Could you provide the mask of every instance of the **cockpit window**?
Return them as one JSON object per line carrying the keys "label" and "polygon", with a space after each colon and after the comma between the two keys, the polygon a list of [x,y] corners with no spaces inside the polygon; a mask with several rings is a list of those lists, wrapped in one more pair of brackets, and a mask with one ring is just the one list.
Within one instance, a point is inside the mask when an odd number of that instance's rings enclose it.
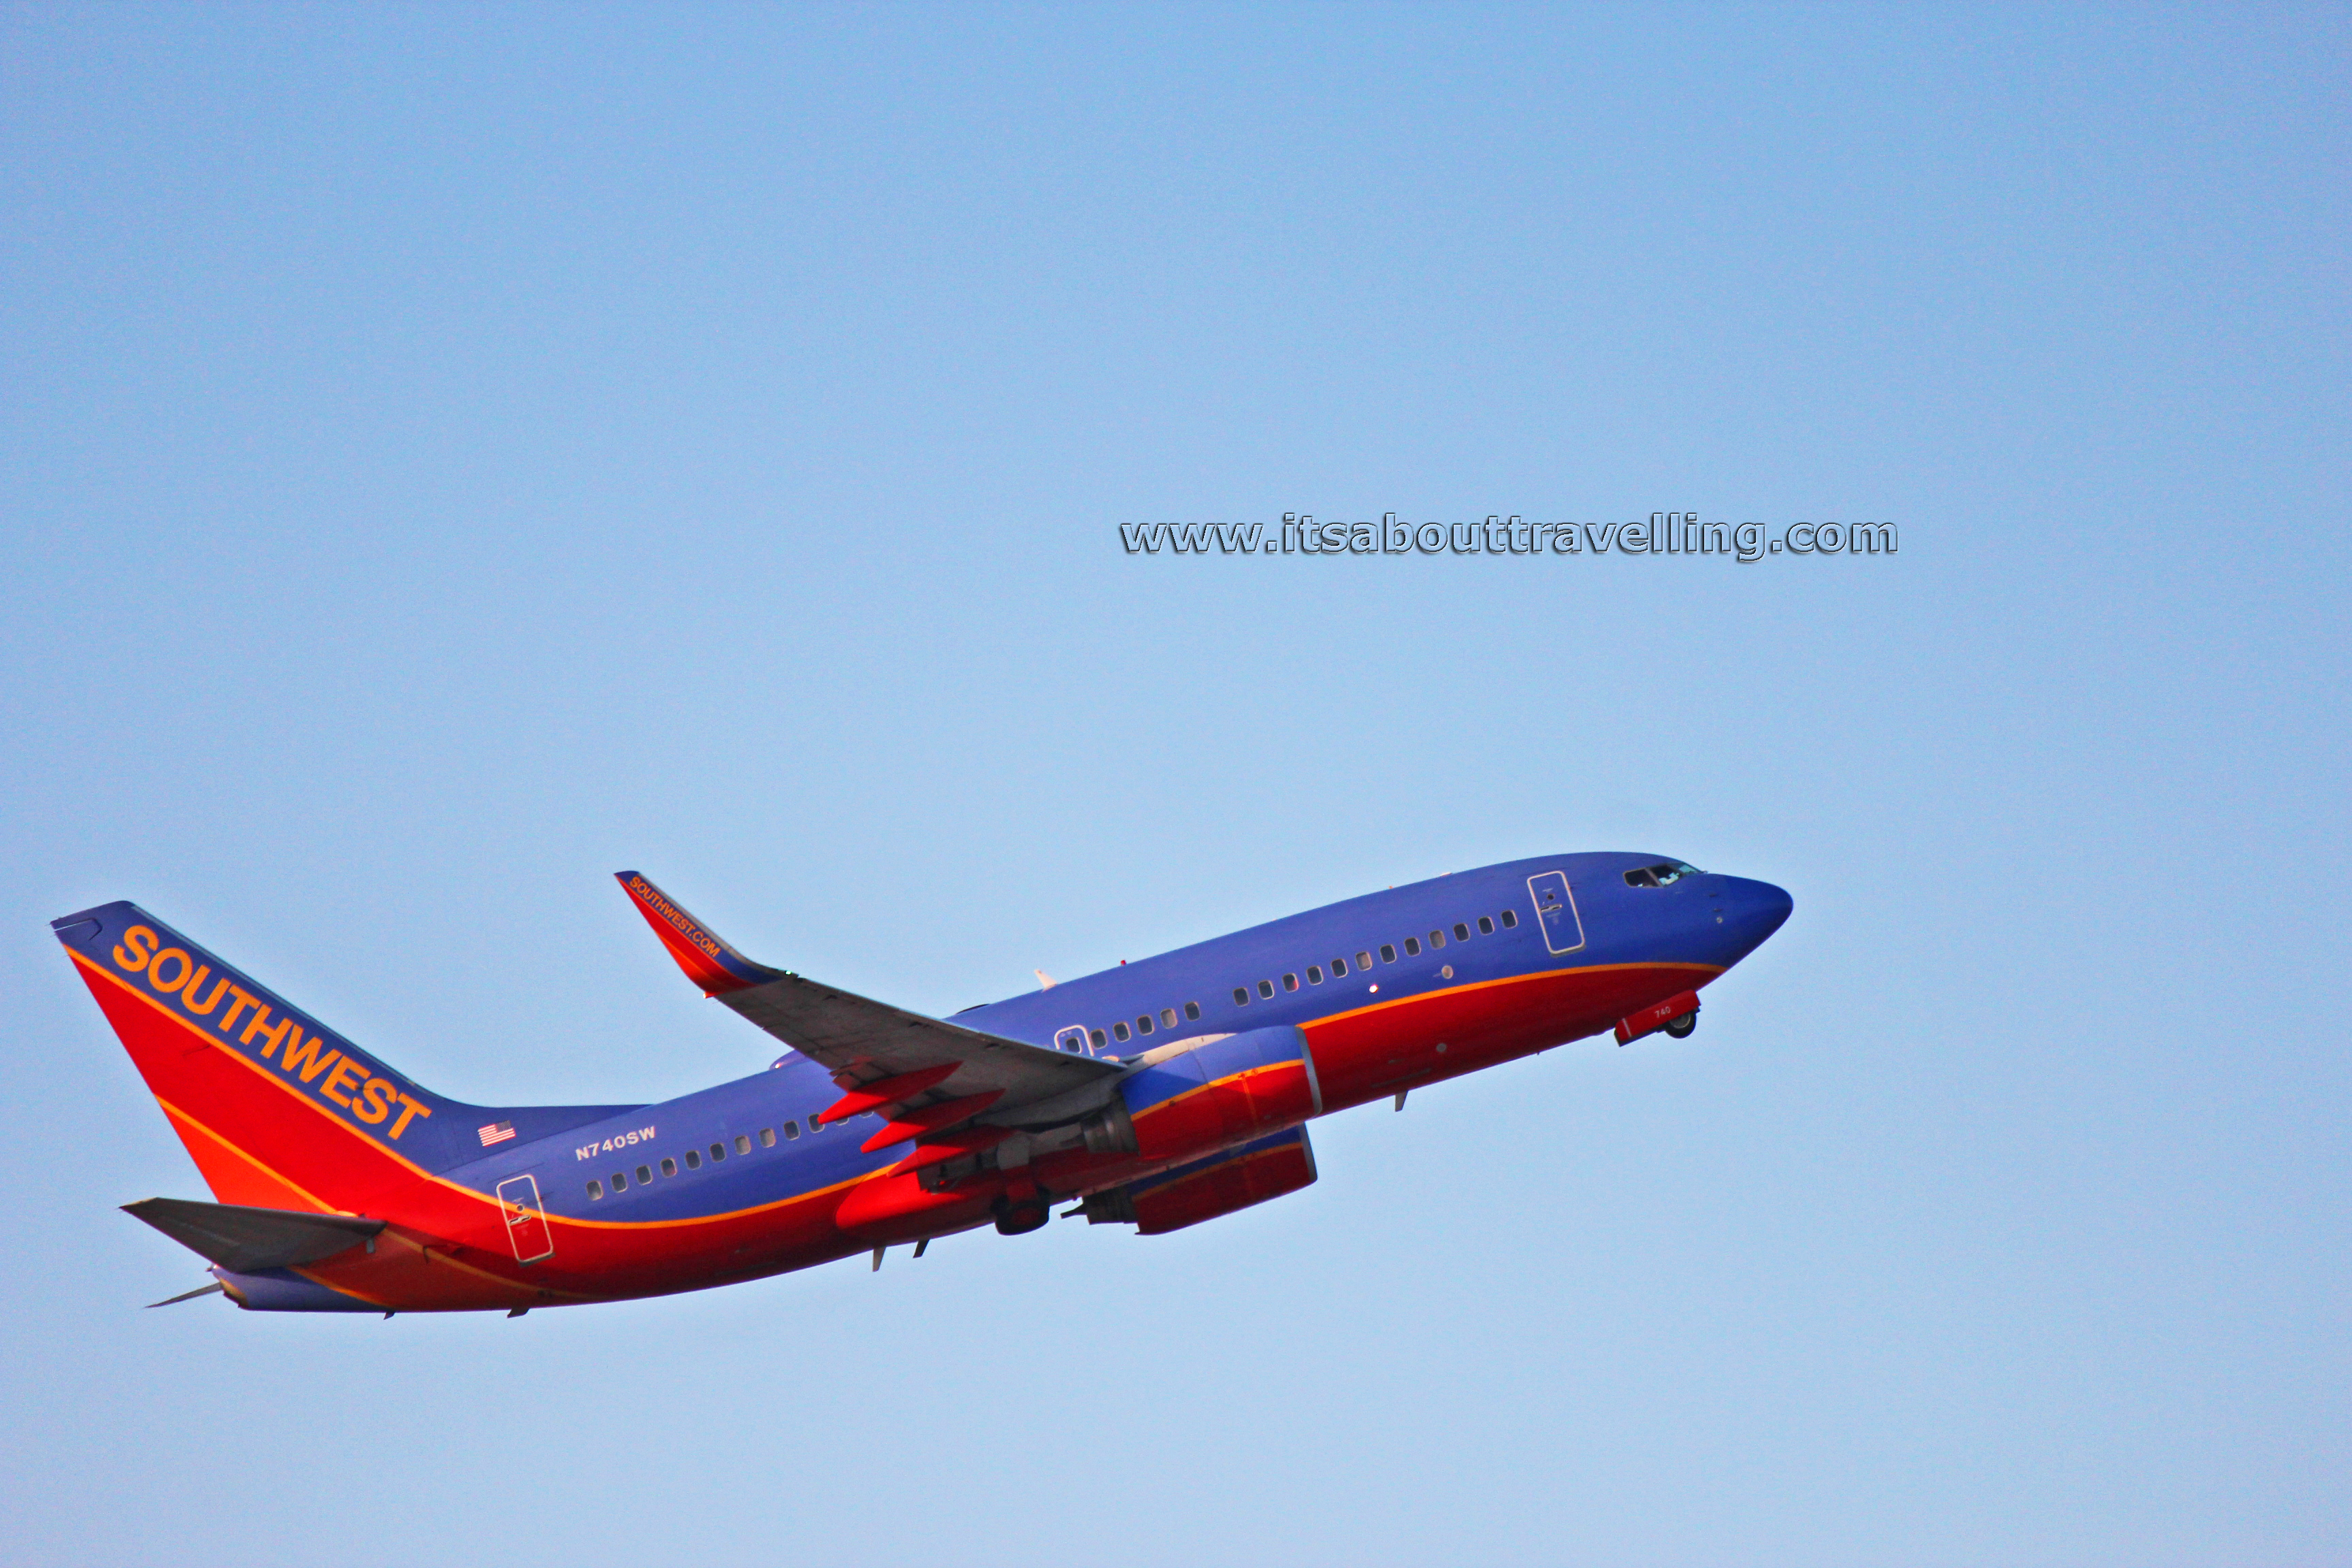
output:
{"label": "cockpit window", "polygon": [[1623,879],[1629,886],[1655,888],[1670,884],[1684,878],[1699,874],[1696,868],[1677,861],[1667,861],[1629,870],[1623,873]]}

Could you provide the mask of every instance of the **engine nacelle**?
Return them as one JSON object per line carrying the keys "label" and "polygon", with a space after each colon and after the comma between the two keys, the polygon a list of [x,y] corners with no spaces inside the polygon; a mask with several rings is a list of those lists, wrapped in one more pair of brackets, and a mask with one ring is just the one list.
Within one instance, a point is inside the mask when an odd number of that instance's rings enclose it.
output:
{"label": "engine nacelle", "polygon": [[1307,1042],[1299,1028],[1280,1026],[1232,1035],[1143,1068],[1119,1084],[1139,1154],[1145,1161],[1188,1158],[1250,1141],[1297,1124],[1322,1111],[1321,1097]]}
{"label": "engine nacelle", "polygon": [[1142,1235],[1164,1234],[1243,1209],[1309,1185],[1318,1178],[1307,1130],[1301,1125],[1083,1199],[1083,1212],[1090,1224],[1133,1223]]}

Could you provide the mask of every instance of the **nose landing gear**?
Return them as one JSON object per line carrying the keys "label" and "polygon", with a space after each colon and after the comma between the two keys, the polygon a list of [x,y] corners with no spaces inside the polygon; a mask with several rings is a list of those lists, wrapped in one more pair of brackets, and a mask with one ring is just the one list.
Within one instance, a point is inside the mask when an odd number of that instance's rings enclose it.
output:
{"label": "nose landing gear", "polygon": [[1615,1037],[1621,1046],[1662,1028],[1674,1038],[1686,1038],[1695,1027],[1700,1001],[1695,989],[1682,993],[1621,1019],[1614,1027]]}

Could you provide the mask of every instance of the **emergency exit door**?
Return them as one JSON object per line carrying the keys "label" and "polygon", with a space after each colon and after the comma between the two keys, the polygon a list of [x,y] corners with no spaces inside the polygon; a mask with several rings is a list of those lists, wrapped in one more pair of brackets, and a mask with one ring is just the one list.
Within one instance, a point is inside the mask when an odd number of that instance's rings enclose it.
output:
{"label": "emergency exit door", "polygon": [[1582,949],[1586,941],[1567,878],[1563,872],[1552,871],[1533,876],[1528,879],[1548,949],[1551,953],[1564,953]]}
{"label": "emergency exit door", "polygon": [[497,1188],[513,1255],[519,1263],[530,1263],[549,1258],[553,1252],[552,1237],[534,1177],[526,1173],[500,1183]]}

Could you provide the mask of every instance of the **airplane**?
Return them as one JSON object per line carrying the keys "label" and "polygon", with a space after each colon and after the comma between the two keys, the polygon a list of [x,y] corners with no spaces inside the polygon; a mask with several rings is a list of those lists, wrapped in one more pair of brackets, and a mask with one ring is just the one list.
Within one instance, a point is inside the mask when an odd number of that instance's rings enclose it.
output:
{"label": "airplane", "polygon": [[988,1226],[1018,1236],[1062,1215],[1164,1235],[1300,1190],[1318,1179],[1307,1121],[1444,1080],[1608,1031],[1620,1042],[1693,1032],[1704,989],[1780,929],[1793,904],[1782,889],[1646,854],[1580,853],[1506,862],[1351,899],[1022,994],[934,1019],[748,959],[636,871],[616,873],[627,896],[690,981],[788,1047],[766,1070],[656,1104],[491,1107],[430,1091],[130,901],[64,915],[51,925],[211,1190],[214,1202],[151,1197],[125,1210],[206,1258],[213,1282],[153,1306],[218,1293],[249,1311],[502,1311],[638,1299],[731,1284],[914,1244]]}

